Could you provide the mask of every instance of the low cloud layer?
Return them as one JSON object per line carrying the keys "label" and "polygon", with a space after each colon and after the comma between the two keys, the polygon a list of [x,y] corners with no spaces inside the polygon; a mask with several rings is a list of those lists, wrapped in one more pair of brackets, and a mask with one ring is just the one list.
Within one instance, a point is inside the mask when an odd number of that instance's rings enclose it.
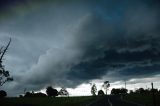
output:
{"label": "low cloud layer", "polygon": [[[151,0],[143,1],[121,1],[111,2],[107,0],[102,0],[101,2],[95,1],[91,3],[82,1],[82,2],[54,2],[40,3],[30,2],[26,5],[22,2],[12,7],[12,12],[8,9],[6,10],[11,16],[4,15],[3,17],[9,17],[5,19],[1,18],[0,33],[0,39],[7,42],[8,37],[12,37],[12,43],[6,56],[4,63],[14,77],[14,81],[4,85],[3,88],[9,91],[13,90],[16,92],[10,92],[10,95],[15,95],[23,92],[23,89],[27,88],[29,90],[39,90],[49,85],[71,87],[75,87],[80,84],[95,79],[108,79],[112,82],[119,80],[128,80],[134,78],[149,77],[160,74],[160,44],[159,27],[160,29],[159,14],[159,2],[155,0],[149,1]],[[19,7],[22,5],[27,7],[31,7],[29,9]],[[3,41],[0,45],[5,44]],[[36,5],[36,9],[32,7]],[[1,15],[5,14],[1,11]],[[9,6],[5,4],[4,7]]]}

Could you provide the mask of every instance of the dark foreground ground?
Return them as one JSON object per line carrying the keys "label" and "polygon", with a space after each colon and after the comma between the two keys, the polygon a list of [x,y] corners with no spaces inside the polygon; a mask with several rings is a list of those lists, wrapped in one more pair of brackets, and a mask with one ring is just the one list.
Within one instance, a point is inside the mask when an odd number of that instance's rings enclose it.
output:
{"label": "dark foreground ground", "polygon": [[[99,96],[94,97],[90,96],[86,97],[61,97],[51,98],[47,97],[41,98],[6,98],[0,98],[0,106],[154,106],[153,103],[152,95],[127,95],[123,96],[123,98],[119,95],[120,96],[115,95],[117,96],[110,95],[110,96]],[[160,106],[160,96],[158,95],[157,94],[156,101],[156,106]]]}
{"label": "dark foreground ground", "polygon": [[[135,102],[141,104],[148,106],[156,106],[160,106],[160,94],[156,94],[155,96],[155,100],[154,102],[153,95],[151,94],[129,94],[131,95],[127,95],[123,98],[126,100]],[[155,101],[155,105],[154,104]]]}
{"label": "dark foreground ground", "polygon": [[99,99],[96,101],[95,101],[88,105],[86,106],[141,106],[139,104],[124,100],[123,100],[121,96],[104,96],[104,97]]}
{"label": "dark foreground ground", "polygon": [[19,98],[5,98],[1,99],[0,97],[0,106],[86,106],[86,104],[91,103],[89,102],[96,100],[94,99],[98,99],[95,97],[90,96],[86,97],[55,97],[57,98],[53,97],[38,97],[40,98],[36,97],[38,98],[34,97],[26,98],[27,97],[23,98],[25,97]]}

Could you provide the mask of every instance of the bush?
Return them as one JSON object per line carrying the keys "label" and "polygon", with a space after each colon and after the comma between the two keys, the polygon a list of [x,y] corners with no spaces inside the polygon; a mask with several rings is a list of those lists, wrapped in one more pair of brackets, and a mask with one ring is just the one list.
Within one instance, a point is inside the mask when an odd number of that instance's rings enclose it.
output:
{"label": "bush", "polygon": [[36,93],[32,92],[34,93],[26,92],[27,93],[23,96],[26,97],[46,97],[47,95],[43,93],[40,92]]}
{"label": "bush", "polygon": [[103,96],[104,94],[105,93],[101,90],[99,90],[98,93],[99,96]]}
{"label": "bush", "polygon": [[53,97],[58,96],[58,91],[55,89],[54,89],[50,86],[46,88],[46,92],[48,96],[52,97],[53,95]]}
{"label": "bush", "polygon": [[113,88],[111,91],[111,94],[116,95],[123,94],[127,94],[128,90],[124,88],[119,88],[121,89],[117,88],[118,89]]}
{"label": "bush", "polygon": [[7,94],[4,90],[0,90],[0,97],[3,98],[1,97],[6,97],[7,95]]}

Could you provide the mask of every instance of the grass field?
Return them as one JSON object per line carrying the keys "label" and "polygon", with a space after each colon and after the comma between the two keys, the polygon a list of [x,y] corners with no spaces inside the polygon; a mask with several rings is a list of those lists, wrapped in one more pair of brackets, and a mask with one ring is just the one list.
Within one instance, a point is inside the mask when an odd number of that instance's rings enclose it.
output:
{"label": "grass field", "polygon": [[[126,95],[124,98],[125,100],[132,101],[138,103],[143,104],[147,106],[154,106],[153,103],[153,96],[150,94],[146,95],[148,94],[128,94],[130,95]],[[160,106],[160,95],[155,95],[156,100],[155,98],[156,102],[156,106]]]}
{"label": "grass field", "polygon": [[92,101],[93,101],[98,98],[90,96],[85,96],[87,97],[55,97],[57,98],[51,97],[35,98],[2,98],[4,99],[0,98],[0,106],[84,106]]}

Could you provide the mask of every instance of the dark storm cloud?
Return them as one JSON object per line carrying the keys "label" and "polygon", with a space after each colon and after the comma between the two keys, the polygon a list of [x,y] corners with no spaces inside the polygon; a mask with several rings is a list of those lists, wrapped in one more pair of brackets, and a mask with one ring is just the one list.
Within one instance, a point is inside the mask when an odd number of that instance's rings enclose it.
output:
{"label": "dark storm cloud", "polygon": [[[96,11],[96,15],[91,13],[87,22],[81,26],[79,33],[81,36],[77,37],[77,44],[79,48],[83,48],[84,52],[83,58],[82,58],[81,62],[73,67],[72,68],[68,75],[68,78],[74,81],[81,79],[83,81],[92,79],[99,78],[104,75],[108,72],[113,71],[112,73],[116,73],[111,76],[106,77],[119,77],[119,79],[128,79],[136,77],[143,77],[148,75],[155,74],[159,73],[159,69],[160,51],[159,52],[160,42],[159,44],[160,39],[159,34],[160,34],[159,27],[160,23],[159,22],[159,14],[158,7],[154,7],[153,4],[156,2],[132,2],[135,4],[131,5],[128,1],[127,5],[124,3],[122,9],[126,8],[124,11],[118,12],[111,8],[112,12],[118,15],[120,13],[124,19],[117,23],[109,19],[113,16],[109,14],[105,16]],[[160,4],[154,4],[157,6]],[[105,12],[104,10],[100,13]],[[116,18],[118,17],[113,17]]]}
{"label": "dark storm cloud", "polygon": [[24,0],[19,1],[21,0],[1,0],[0,3],[0,9],[7,9],[7,7],[9,7],[19,2],[23,2]]}
{"label": "dark storm cloud", "polygon": [[[16,66],[16,71],[11,71],[11,72],[15,79],[10,86],[5,85],[4,88],[15,90],[15,94],[22,93],[22,89],[26,88],[29,90],[39,90],[48,85],[74,87],[84,82],[105,77],[113,81],[126,79],[125,80],[133,78],[150,76],[151,75],[160,74],[159,70],[160,68],[160,33],[159,28],[160,24],[159,19],[159,2],[152,0],[132,0],[130,1],[126,0],[122,1],[116,0],[111,1],[109,0],[96,1],[91,2],[89,1],[75,2],[70,3],[64,2],[62,6],[61,3],[57,4],[51,3],[39,7],[39,9],[33,9],[18,15],[7,21],[3,22],[0,27],[0,38],[3,39],[11,35],[13,38],[13,48],[11,45],[9,57],[7,56],[9,69],[14,70]],[[13,62],[18,64],[13,64]]]}

